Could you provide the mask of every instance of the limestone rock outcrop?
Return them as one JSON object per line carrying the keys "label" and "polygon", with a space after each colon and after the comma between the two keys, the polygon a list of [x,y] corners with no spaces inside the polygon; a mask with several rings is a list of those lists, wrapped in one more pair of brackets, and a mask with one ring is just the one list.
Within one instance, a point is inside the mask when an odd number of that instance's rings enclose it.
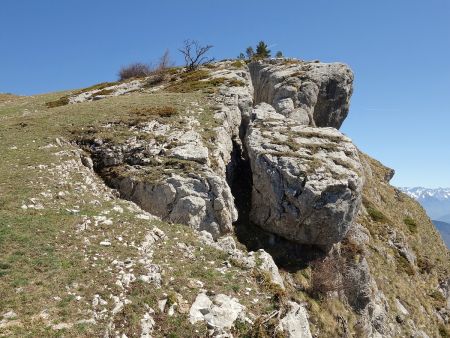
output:
{"label": "limestone rock outcrop", "polygon": [[317,128],[300,125],[297,121],[278,114],[267,103],[256,107],[245,139],[245,143],[253,175],[252,205],[250,217],[253,222],[266,230],[300,243],[317,245],[327,247],[339,241],[344,237],[356,214],[361,202],[361,193],[363,181],[357,149],[348,138],[333,128]]}
{"label": "limestone rock outcrop", "polygon": [[[197,102],[191,102],[191,107],[185,112],[172,119],[154,119],[128,125],[122,123],[120,127],[133,135],[123,140],[115,141],[95,139],[82,145],[93,157],[93,166],[113,189],[117,189],[123,198],[133,201],[147,211],[167,221],[185,224],[199,231],[206,230],[216,238],[232,231],[232,224],[238,217],[232,193],[227,181],[227,174],[231,175],[233,171],[233,160],[232,153],[236,143],[240,143],[239,135],[241,123],[241,116],[247,114],[252,105],[253,93],[248,71],[240,70],[229,70],[225,67],[210,71],[210,78],[230,79],[239,85],[221,86],[215,94],[210,97],[210,102],[213,112],[208,112]],[[118,123],[102,126],[106,130],[116,128]]]}
{"label": "limestone rock outcrop", "polygon": [[221,334],[231,329],[238,317],[244,315],[245,307],[240,304],[237,299],[228,296],[224,294],[215,295],[212,300],[204,293],[199,293],[191,307],[189,313],[189,319],[192,325],[199,321],[205,321],[208,327],[209,328],[213,329],[215,334]]}
{"label": "limestone rock outcrop", "polygon": [[295,302],[288,301],[288,305],[289,309],[285,316],[280,320],[279,328],[278,329],[285,334],[287,338],[312,338],[312,335],[310,331],[307,312],[303,306]]}
{"label": "limestone rock outcrop", "polygon": [[211,233],[215,238],[232,230],[232,222],[237,219],[237,212],[234,206],[233,197],[224,179],[209,171],[185,177],[175,174],[170,177],[155,183],[147,182],[131,177],[111,177],[109,184],[120,191],[122,197],[135,202],[145,210],[166,220],[176,223],[186,224],[200,231],[205,230]]}
{"label": "limestone rock outcrop", "polygon": [[350,99],[352,93],[353,73],[347,65],[339,63],[325,63],[305,62],[294,60],[280,60],[276,60],[252,62],[249,66],[252,77],[255,93],[255,104],[265,102],[271,105],[281,114],[296,120],[301,124],[322,127],[330,127],[339,128],[348,114]]}

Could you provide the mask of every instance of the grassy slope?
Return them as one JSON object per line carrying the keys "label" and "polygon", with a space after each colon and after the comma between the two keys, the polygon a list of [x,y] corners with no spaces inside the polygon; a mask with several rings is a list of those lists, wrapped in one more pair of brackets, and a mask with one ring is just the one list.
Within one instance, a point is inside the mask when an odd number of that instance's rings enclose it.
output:
{"label": "grassy slope", "polygon": [[[256,317],[270,313],[279,303],[276,298],[269,300],[277,291],[267,287],[255,274],[235,266],[223,274],[216,270],[226,258],[223,253],[200,244],[191,230],[187,227],[136,218],[139,213],[127,202],[113,198],[96,177],[93,182],[86,181],[87,169],[73,164],[79,162],[74,146],[64,142],[57,146],[56,138],[72,139],[78,133],[91,127],[98,128],[105,123],[134,119],[134,112],[151,111],[162,106],[174,106],[179,114],[187,113],[191,102],[207,105],[204,94],[194,93],[184,87],[185,92],[138,93],[96,101],[47,109],[45,102],[57,100],[68,93],[56,93],[32,97],[0,96],[0,151],[2,158],[0,165],[0,315],[11,309],[17,313],[17,319],[0,329],[0,336],[90,336],[103,334],[108,319],[100,319],[94,324],[76,321],[92,318],[91,301],[96,293],[109,302],[106,307],[110,311],[114,305],[108,296],[120,293],[116,286],[117,272],[111,266],[112,260],[139,259],[139,252],[133,244],[139,244],[148,230],[157,225],[169,238],[158,245],[153,261],[165,270],[162,289],[136,282],[128,292],[128,299],[133,300],[117,317],[116,327],[125,326],[124,332],[130,337],[139,334],[139,321],[148,305],[157,311],[157,301],[178,291],[191,304],[199,290],[186,287],[190,279],[200,279],[208,290],[236,296]],[[440,237],[419,205],[384,182],[386,171],[382,165],[362,154],[374,176],[367,178],[364,194],[366,203],[383,214],[382,221],[375,221],[367,214],[362,213],[359,220],[372,233],[371,254],[368,260],[378,284],[390,301],[391,309],[395,309],[394,297],[402,299],[411,311],[411,318],[428,332],[437,333],[439,326],[432,312],[443,303],[434,292],[440,277],[448,275],[449,263]],[[342,315],[351,326],[357,319],[347,306],[334,299],[315,299],[306,291],[311,277],[309,267],[292,275],[294,288],[288,286],[288,298],[307,302],[312,330],[324,337],[333,337],[339,330],[339,319]],[[172,317],[156,312],[157,336],[172,334],[172,337],[204,336],[205,326],[193,327],[186,322],[186,314],[178,314]],[[389,229],[395,229],[405,235],[409,245],[416,254],[421,267],[414,275],[409,275],[407,268],[387,243]],[[101,215],[111,218],[112,225],[98,223],[81,233],[76,228],[87,218],[92,220]],[[177,245],[179,241],[194,246],[194,259],[187,258]],[[22,209],[22,205],[32,205],[31,198],[38,198],[44,209]],[[57,331],[50,328],[57,323],[73,323],[70,328]],[[205,115],[197,117],[207,125],[211,123],[210,111],[205,108]],[[110,248],[98,245],[102,239],[111,239],[113,244]],[[414,221],[414,227],[403,222],[407,216]],[[115,133],[108,136],[121,139],[124,135]],[[124,212],[119,214],[113,207],[121,206]],[[419,303],[425,308],[426,316],[420,311]],[[240,325],[241,334],[249,329]],[[140,118],[156,118],[152,114]],[[80,212],[72,212],[76,205]],[[115,239],[123,236],[123,242]]]}
{"label": "grassy slope", "polygon": [[[361,153],[361,158],[366,164],[366,180],[364,190],[364,200],[365,210],[372,209],[371,214],[361,213],[358,220],[362,224],[370,231],[373,239],[370,244],[371,253],[368,259],[370,267],[379,287],[387,296],[392,313],[397,312],[393,299],[398,298],[404,303],[411,314],[411,318],[417,326],[433,336],[439,336],[438,329],[443,330],[442,324],[438,322],[434,313],[435,309],[445,307],[445,301],[436,290],[440,279],[448,278],[450,271],[450,262],[448,252],[439,234],[419,203],[394,188],[385,181],[388,171],[382,164],[366,155]],[[405,238],[406,242],[416,256],[416,266],[411,267],[396,251],[388,245],[390,234],[395,231]]]}
{"label": "grassy slope", "polygon": [[[235,266],[222,273],[217,270],[227,258],[222,252],[202,246],[189,228],[155,221],[141,220],[128,202],[108,197],[109,193],[98,179],[93,183],[87,180],[86,168],[75,166],[79,161],[72,145],[66,143],[56,144],[56,138],[72,138],[71,130],[121,119],[135,108],[172,105],[183,113],[191,101],[203,101],[200,93],[172,93],[150,94],[135,93],[125,96],[49,109],[45,106],[45,102],[57,99],[66,92],[32,97],[8,97],[0,102],[0,152],[2,156],[0,163],[0,315],[12,309],[18,317],[0,328],[0,336],[85,336],[102,335],[108,319],[98,320],[96,324],[76,322],[92,318],[92,299],[96,293],[108,302],[107,309],[111,310],[114,304],[108,296],[122,292],[115,285],[117,274],[111,264],[113,260],[138,259],[139,253],[134,245],[141,242],[146,232],[156,225],[168,235],[168,239],[159,245],[154,263],[160,264],[165,272],[163,288],[159,289],[138,282],[133,284],[128,296],[132,301],[117,317],[116,327],[125,326],[124,332],[130,337],[139,334],[139,321],[145,310],[144,303],[156,310],[158,300],[177,291],[191,304],[199,290],[186,288],[189,278],[201,280],[207,290],[237,297],[256,316],[272,309],[271,302],[253,304],[253,298],[264,299],[268,296],[258,285],[252,274]],[[158,335],[169,334],[173,337],[204,336],[205,327],[189,326],[185,313],[171,317],[157,312]],[[181,241],[194,247],[194,259],[187,259],[176,243]],[[76,228],[87,218],[93,221],[89,229],[80,233]],[[94,217],[103,215],[112,220],[112,224],[94,224]],[[52,326],[59,323],[75,324],[67,329],[53,331]],[[33,205],[32,198],[37,205],[42,204],[43,209],[22,209],[22,205]],[[98,244],[105,239],[113,240],[110,248]],[[120,214],[114,210],[114,206],[121,206],[124,212]],[[79,212],[71,211],[78,207]],[[140,268],[138,263],[134,271]]]}

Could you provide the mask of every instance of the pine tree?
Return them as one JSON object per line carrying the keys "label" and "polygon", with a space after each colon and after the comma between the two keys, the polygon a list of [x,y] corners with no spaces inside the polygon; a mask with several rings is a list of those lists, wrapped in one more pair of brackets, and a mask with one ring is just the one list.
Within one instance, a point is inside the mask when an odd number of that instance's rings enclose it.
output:
{"label": "pine tree", "polygon": [[282,58],[283,57],[283,53],[280,51],[279,50],[276,54],[276,58]]}
{"label": "pine tree", "polygon": [[264,41],[260,41],[257,46],[255,56],[259,58],[269,58],[271,55],[271,51],[269,50],[267,45]]}
{"label": "pine tree", "polygon": [[240,53],[238,57],[237,58],[242,60],[246,58],[245,57],[244,53]]}

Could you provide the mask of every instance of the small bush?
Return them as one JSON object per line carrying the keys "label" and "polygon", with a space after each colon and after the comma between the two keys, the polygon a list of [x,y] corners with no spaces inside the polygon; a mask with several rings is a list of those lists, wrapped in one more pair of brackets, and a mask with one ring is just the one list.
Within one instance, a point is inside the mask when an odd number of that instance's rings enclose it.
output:
{"label": "small bush", "polygon": [[435,300],[440,303],[445,303],[446,299],[442,294],[442,293],[436,290],[434,290],[428,295]]}
{"label": "small bush", "polygon": [[205,80],[209,77],[209,72],[205,70],[194,70],[196,71],[187,72],[180,74],[181,80],[174,83],[167,87],[167,91],[171,92],[175,92],[182,93],[191,92],[199,90],[203,90],[213,86],[210,82]]}
{"label": "small bush", "polygon": [[174,115],[177,114],[177,110],[175,107],[169,106],[163,106],[161,107],[150,107],[136,108],[130,111],[130,114],[135,115],[141,116],[158,115],[162,117],[169,117]]}
{"label": "small bush", "polygon": [[414,275],[415,273],[414,269],[411,265],[409,261],[404,257],[400,255],[398,255],[397,258],[397,270],[399,273],[403,272],[410,276]]}
{"label": "small bush", "polygon": [[439,332],[442,338],[450,338],[450,328],[446,327],[444,324],[440,324],[439,328]]}
{"label": "small bush", "polygon": [[253,270],[253,276],[260,288],[273,295],[271,299],[272,305],[278,308],[282,307],[286,302],[287,298],[287,294],[285,290],[279,285],[273,282],[271,275],[266,271],[257,268]]}
{"label": "small bush", "polygon": [[387,221],[387,219],[385,215],[380,211],[372,207],[367,207],[367,211],[372,220],[376,222],[382,222]]}
{"label": "small bush", "polygon": [[46,106],[49,108],[53,108],[63,106],[69,104],[69,97],[67,96],[65,96],[58,99],[58,100],[46,102]]}
{"label": "small bush", "polygon": [[231,79],[228,81],[228,85],[232,87],[241,87],[245,86],[245,83],[243,81],[236,79]]}
{"label": "small bush", "polygon": [[433,263],[431,261],[428,257],[418,257],[417,261],[417,265],[421,273],[425,273],[430,274],[434,267]]}
{"label": "small bush", "polygon": [[119,72],[119,77],[120,81],[127,80],[127,79],[144,77],[149,76],[152,72],[153,71],[149,65],[141,63],[134,63],[127,66],[122,67]]}
{"label": "small bush", "polygon": [[340,291],[344,289],[344,285],[342,279],[340,275],[340,269],[342,262],[328,257],[324,259],[319,259],[313,262],[312,266],[311,275],[311,290],[313,294],[318,295],[322,295],[326,294],[330,292]]}
{"label": "small bush", "polygon": [[163,71],[156,71],[149,75],[149,78],[145,85],[148,87],[152,87],[161,83],[166,79],[166,73]]}
{"label": "small bush", "polygon": [[245,62],[244,62],[241,60],[237,60],[231,63],[232,68],[233,67],[238,68],[243,68],[245,66]]}
{"label": "small bush", "polygon": [[407,217],[403,219],[406,226],[407,225],[410,232],[413,233],[417,233],[417,225],[415,221],[411,217]]}

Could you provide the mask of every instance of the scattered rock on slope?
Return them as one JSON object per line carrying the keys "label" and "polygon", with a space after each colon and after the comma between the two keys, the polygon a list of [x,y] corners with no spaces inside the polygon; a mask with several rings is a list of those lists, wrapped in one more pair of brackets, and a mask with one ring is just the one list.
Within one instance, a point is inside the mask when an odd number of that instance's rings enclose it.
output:
{"label": "scattered rock on slope", "polygon": [[287,338],[312,338],[309,326],[308,317],[307,313],[304,307],[296,302],[288,301],[287,306],[288,304],[289,309],[285,316],[280,320],[279,326],[279,330],[285,334]]}
{"label": "scattered rock on slope", "polygon": [[216,295],[212,300],[204,293],[200,293],[192,305],[189,314],[189,321],[193,324],[199,321],[205,321],[209,328],[214,329],[217,334],[231,329],[238,317],[243,315],[245,308],[235,299],[223,294]]}

